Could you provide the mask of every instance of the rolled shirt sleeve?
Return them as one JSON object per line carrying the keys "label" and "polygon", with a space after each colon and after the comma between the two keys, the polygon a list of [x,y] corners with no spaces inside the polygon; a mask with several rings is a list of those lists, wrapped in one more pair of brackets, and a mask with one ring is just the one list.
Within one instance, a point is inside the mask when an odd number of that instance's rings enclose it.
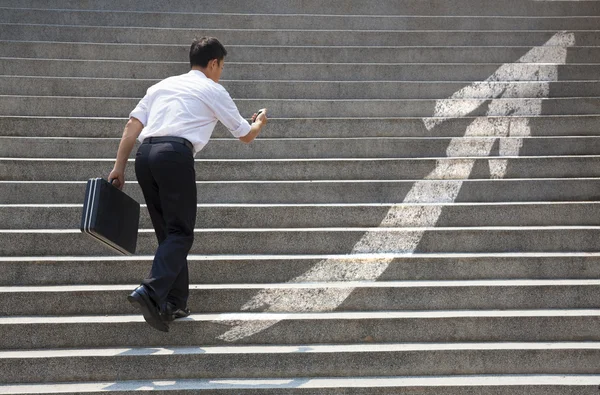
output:
{"label": "rolled shirt sleeve", "polygon": [[145,96],[142,98],[134,109],[129,115],[129,119],[133,117],[137,119],[145,126],[147,126],[148,119],[149,105],[148,107],[149,101],[149,96],[148,91]]}
{"label": "rolled shirt sleeve", "polygon": [[218,120],[225,125],[235,138],[239,138],[248,134],[251,130],[251,126],[241,115],[237,107],[227,91],[220,84],[215,84],[216,99],[210,103],[210,105]]}

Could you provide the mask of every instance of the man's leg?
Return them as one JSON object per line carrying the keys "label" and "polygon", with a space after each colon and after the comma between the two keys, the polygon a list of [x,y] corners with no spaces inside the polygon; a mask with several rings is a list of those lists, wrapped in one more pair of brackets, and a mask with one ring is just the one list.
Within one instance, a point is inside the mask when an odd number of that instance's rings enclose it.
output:
{"label": "man's leg", "polygon": [[179,273],[173,284],[172,288],[167,297],[167,301],[173,305],[175,310],[179,309],[184,310],[187,306],[187,302],[189,295],[189,284],[188,263],[186,258],[186,263]]}
{"label": "man's leg", "polygon": [[177,143],[150,144],[149,167],[152,175],[158,186],[158,193],[166,231],[166,236],[157,249],[149,278],[142,283],[153,291],[157,303],[162,304],[167,301],[170,293],[176,300],[177,306],[187,302],[189,283],[187,272],[187,255],[193,243],[196,214],[197,198],[193,154],[185,145]]}
{"label": "man's leg", "polygon": [[[160,197],[158,193],[158,187],[152,175],[149,164],[150,145],[141,145],[136,154],[135,168],[138,181],[143,192],[144,196],[156,233],[158,239],[165,238],[165,224],[162,218],[162,211],[160,203]],[[168,332],[168,325],[164,323],[160,314],[157,298],[153,291],[148,287],[140,286],[128,298],[130,303],[141,310],[145,320],[153,327],[164,332]]]}

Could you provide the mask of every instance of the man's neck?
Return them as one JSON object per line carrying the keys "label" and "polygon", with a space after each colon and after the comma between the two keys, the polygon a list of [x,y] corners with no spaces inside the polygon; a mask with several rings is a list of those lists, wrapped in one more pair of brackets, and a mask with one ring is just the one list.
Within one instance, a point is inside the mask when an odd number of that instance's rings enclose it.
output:
{"label": "man's neck", "polygon": [[201,66],[194,66],[190,69],[192,70],[199,71],[203,73],[207,78],[209,78],[207,74],[206,73],[206,69],[204,68],[199,67]]}

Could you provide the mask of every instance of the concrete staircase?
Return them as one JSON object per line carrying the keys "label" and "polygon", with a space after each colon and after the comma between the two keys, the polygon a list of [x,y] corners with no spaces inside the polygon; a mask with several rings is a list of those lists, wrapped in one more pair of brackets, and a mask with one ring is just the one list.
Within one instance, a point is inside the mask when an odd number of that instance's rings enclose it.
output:
{"label": "concrete staircase", "polygon": [[[377,0],[373,1],[261,0],[150,1],[0,0],[0,394],[85,393],[131,394],[149,390],[163,394],[503,394],[553,395],[598,394],[600,371],[600,1],[463,0]],[[198,192],[197,238],[190,259],[192,317],[174,323],[168,335],[151,329],[125,299],[149,270],[156,241],[144,206],[137,257],[119,257],[78,231],[86,179],[109,174],[126,117],[150,84],[186,70],[189,42],[200,35],[216,35],[229,50],[222,82],[246,117],[262,106],[270,108],[271,122],[257,141],[244,146],[219,126],[210,144],[197,156]],[[130,164],[126,192],[144,203]]]}

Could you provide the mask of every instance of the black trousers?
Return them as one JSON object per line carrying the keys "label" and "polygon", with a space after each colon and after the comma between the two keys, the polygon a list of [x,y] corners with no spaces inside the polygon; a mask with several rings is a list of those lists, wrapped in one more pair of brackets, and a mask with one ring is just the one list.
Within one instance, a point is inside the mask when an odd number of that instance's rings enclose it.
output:
{"label": "black trousers", "polygon": [[166,302],[172,303],[178,308],[186,308],[189,294],[189,281],[187,256],[193,244],[197,205],[197,194],[193,153],[186,145],[176,142],[142,143],[136,154],[135,169],[138,182],[142,190],[156,235],[159,244],[157,248],[150,273],[142,282],[156,303],[161,306]]}

